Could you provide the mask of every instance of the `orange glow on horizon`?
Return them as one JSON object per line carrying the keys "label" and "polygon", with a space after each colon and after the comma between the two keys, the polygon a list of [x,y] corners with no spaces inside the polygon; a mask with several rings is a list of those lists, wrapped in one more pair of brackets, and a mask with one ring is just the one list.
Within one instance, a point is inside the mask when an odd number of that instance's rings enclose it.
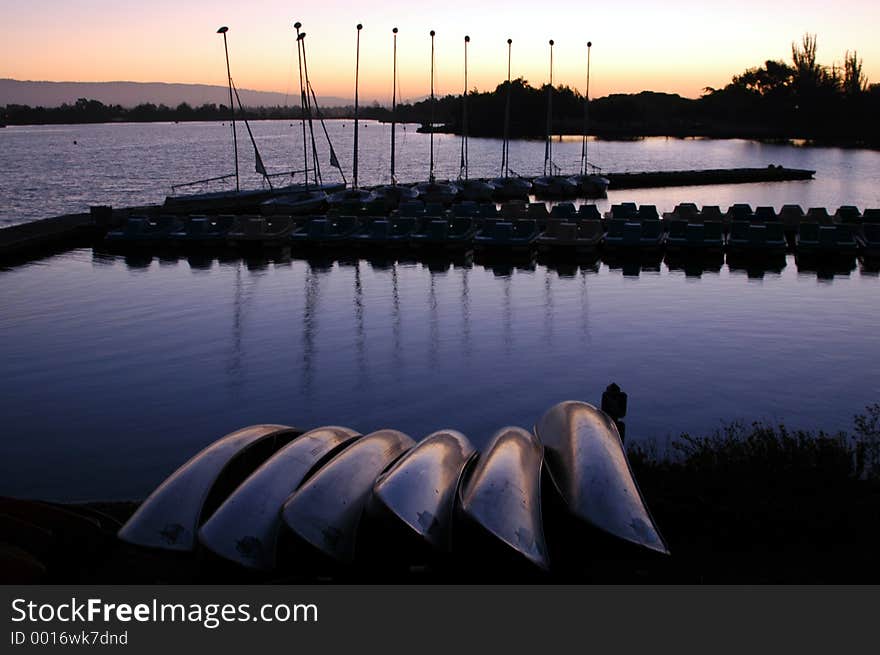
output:
{"label": "orange glow on horizon", "polygon": [[[413,15],[403,3],[392,1],[367,13],[361,38],[361,100],[391,102],[391,26],[399,26],[399,86],[404,101],[429,95],[430,29],[437,29],[436,90],[439,95],[463,91],[463,35],[470,34],[469,87],[489,91],[506,78],[506,38],[514,38],[512,77],[523,77],[536,87],[548,81],[549,38],[556,40],[554,82],[585,91],[586,39],[592,40],[591,97],[651,90],[698,97],[705,86],[722,87],[732,76],[769,59],[790,60],[790,44],[807,31],[818,33],[820,64],[841,64],[846,49],[859,51],[869,81],[880,81],[880,50],[872,26],[880,23],[877,3],[849,2],[845,12],[838,4],[832,14],[827,4],[809,0],[796,3],[783,0],[770,9],[754,0],[745,0],[735,7],[707,7],[693,0],[672,0],[661,8],[645,1],[621,2],[594,17],[582,3],[565,1],[536,16],[526,3],[489,1],[479,5],[451,0],[442,13]],[[222,24],[227,24],[233,77],[240,88],[280,92],[298,98],[292,8],[271,0],[258,11],[237,4],[200,0],[182,5],[164,0],[146,6],[123,1],[95,0],[58,7],[46,0],[8,9],[7,36],[0,45],[0,77],[35,80],[172,82],[225,85],[222,39],[215,31]],[[309,72],[317,95],[352,99],[354,94],[355,27],[359,6],[349,2],[330,2],[299,15],[308,36]],[[49,24],[43,17],[50,9],[54,19]]]}

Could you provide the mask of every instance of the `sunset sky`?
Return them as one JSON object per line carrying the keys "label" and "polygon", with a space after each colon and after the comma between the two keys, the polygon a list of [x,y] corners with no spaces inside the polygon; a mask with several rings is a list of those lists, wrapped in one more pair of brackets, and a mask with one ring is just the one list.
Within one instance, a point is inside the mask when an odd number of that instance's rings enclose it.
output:
{"label": "sunset sky", "polygon": [[299,19],[308,35],[310,77],[318,95],[353,97],[356,23],[362,22],[361,96],[366,100],[391,101],[391,27],[399,27],[400,88],[404,98],[418,98],[428,93],[430,40],[428,30],[436,30],[438,93],[462,91],[463,37],[470,34],[469,79],[471,88],[491,89],[506,76],[506,38],[513,38],[513,74],[538,85],[548,80],[548,39],[555,39],[555,81],[583,90],[587,39],[593,42],[591,96],[648,89],[698,96],[704,86],[723,86],[732,75],[770,58],[790,60],[791,43],[807,31],[818,34],[818,58],[822,64],[841,63],[847,50],[858,50],[869,81],[880,81],[880,39],[875,38],[880,19],[880,1],[781,0],[710,3],[699,0],[669,0],[663,4],[644,0],[526,2],[511,0],[448,0],[425,9],[414,3],[391,0],[379,4],[334,0],[296,5],[278,0],[250,3],[209,0],[134,2],[130,0],[36,0],[5,4],[0,49],[0,78],[63,81],[147,81],[225,84],[222,39],[215,31],[227,24],[233,77],[239,87],[286,93],[294,90],[295,39],[292,23]]}

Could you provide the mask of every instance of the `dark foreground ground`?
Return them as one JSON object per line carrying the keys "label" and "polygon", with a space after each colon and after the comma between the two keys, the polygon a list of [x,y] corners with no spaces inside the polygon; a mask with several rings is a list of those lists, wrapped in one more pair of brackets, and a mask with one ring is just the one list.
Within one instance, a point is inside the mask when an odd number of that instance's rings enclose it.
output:
{"label": "dark foreground ground", "polygon": [[856,418],[854,433],[830,434],[787,431],[784,426],[732,425],[707,438],[683,436],[662,457],[646,449],[630,449],[630,460],[640,486],[672,553],[668,558],[614,549],[598,552],[573,533],[558,530],[547,536],[563,555],[561,568],[548,575],[523,568],[494,568],[492,560],[448,558],[414,567],[402,561],[391,567],[366,564],[348,570],[311,568],[295,564],[280,572],[258,576],[215,560],[208,554],[174,555],[135,548],[118,541],[114,533],[138,505],[130,502],[53,505],[0,498],[0,582],[74,583],[383,582],[443,583],[447,582],[656,583],[880,583],[880,476],[877,466],[880,450],[880,404]]}

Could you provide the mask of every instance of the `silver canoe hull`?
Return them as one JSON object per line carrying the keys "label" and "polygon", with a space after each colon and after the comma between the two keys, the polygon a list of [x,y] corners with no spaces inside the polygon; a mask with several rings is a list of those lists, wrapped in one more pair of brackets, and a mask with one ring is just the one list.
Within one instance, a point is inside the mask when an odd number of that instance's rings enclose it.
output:
{"label": "silver canoe hull", "polygon": [[575,401],[567,401],[555,405],[544,415],[535,428],[535,433],[544,446],[546,466],[553,483],[571,514],[616,537],[660,553],[668,553],[668,549],[648,510],[631,470],[617,429],[613,422],[605,413],[586,403]]}
{"label": "silver canoe hull", "polygon": [[298,489],[282,508],[282,520],[298,537],[338,562],[350,563],[354,560],[357,532],[360,520],[376,479],[396,459],[416,444],[409,436],[394,430],[379,430],[361,438],[337,455]]}
{"label": "silver canoe hull", "polygon": [[451,545],[452,522],[456,495],[465,466],[477,452],[464,434],[451,430],[441,430],[426,437],[376,480],[373,489],[373,497],[402,522],[419,536],[436,548],[449,551]]}
{"label": "silver canoe hull", "polygon": [[300,434],[300,430],[280,425],[255,425],[234,432],[213,443],[193,457],[170,476],[146,499],[118,533],[119,538],[134,545],[176,551],[193,551],[197,543],[197,530],[204,517],[206,503],[225,473],[237,462],[243,462],[247,456],[255,455],[255,461],[248,462],[254,468],[278,449]]}
{"label": "silver canoe hull", "polygon": [[531,433],[516,427],[506,427],[495,434],[483,454],[479,457],[473,470],[460,492],[460,506],[466,516],[538,567],[548,570],[549,560],[542,522],[541,501],[541,472],[543,457],[541,446]]}
{"label": "silver canoe hull", "polygon": [[276,565],[276,552],[281,521],[281,509],[285,502],[321,463],[361,435],[345,427],[329,426],[312,430],[298,437],[276,453],[242,483],[224,502],[198,532],[201,544],[221,557],[245,567],[271,571]]}

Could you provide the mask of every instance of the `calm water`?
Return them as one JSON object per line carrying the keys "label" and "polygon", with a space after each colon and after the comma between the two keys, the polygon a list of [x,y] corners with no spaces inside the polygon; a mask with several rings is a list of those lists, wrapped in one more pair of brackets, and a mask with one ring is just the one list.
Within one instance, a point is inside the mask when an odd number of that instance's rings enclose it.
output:
{"label": "calm water", "polygon": [[[13,126],[0,130],[0,225],[84,210],[94,203],[126,206],[163,201],[172,184],[208,178],[232,172],[230,127],[219,123],[156,123],[21,127]],[[655,204],[664,211],[681,201],[727,206],[739,202],[780,207],[786,203],[835,208],[841,204],[880,207],[880,152],[829,148],[805,148],[732,140],[650,138],[631,142],[590,141],[590,160],[609,171],[667,170],[697,168],[781,165],[817,170],[816,180],[805,182],[611,192],[608,202],[635,201]],[[301,169],[301,127],[286,121],[257,121],[251,125],[270,173]],[[390,125],[366,121],[360,131],[360,183],[367,185],[389,181]],[[397,170],[400,181],[427,180],[429,165],[429,136],[416,133],[414,124],[397,128]],[[470,175],[486,176],[499,174],[501,143],[495,139],[470,139]],[[510,144],[511,168],[521,174],[541,174],[544,147],[541,141],[521,141]],[[460,139],[450,135],[435,135],[435,152],[437,177],[458,177]],[[353,122],[328,120],[327,127],[341,163],[349,178],[352,155]],[[554,144],[554,159],[567,173],[578,171],[581,146],[579,137]],[[259,178],[253,171],[253,155],[244,129],[239,133],[243,187],[259,187]],[[323,138],[318,145],[326,181],[340,179],[328,165],[329,156]]]}
{"label": "calm water", "polygon": [[[165,257],[117,257],[79,250],[0,272],[0,414],[2,418],[0,494],[67,499],[141,498],[190,455],[237,426],[272,421],[306,427],[335,423],[366,431],[388,426],[418,437],[445,426],[462,430],[479,444],[507,423],[530,427],[551,404],[574,397],[598,403],[604,386],[615,380],[629,393],[628,439],[666,441],[672,434],[713,430],[724,420],[780,420],[805,428],[849,429],[853,413],[880,399],[880,278],[856,260],[817,272],[791,257],[769,266],[744,270],[735,262],[647,262],[643,265],[494,268],[462,263],[279,259],[269,262]],[[206,123],[37,127],[0,129],[0,220],[9,223],[84,209],[97,202],[124,205],[161,201],[172,182],[228,173],[229,127]],[[816,181],[614,192],[606,203],[632,200],[668,209],[680,201],[782,205],[880,207],[880,152],[765,145],[742,141],[648,139],[636,142],[591,142],[591,159],[611,170],[669,169],[778,164],[817,169]],[[284,121],[253,124],[269,168],[296,167],[297,131]],[[389,127],[369,122],[362,131],[361,178],[364,183],[387,181]],[[427,176],[427,138],[410,127],[399,135],[401,180]],[[496,174],[500,143],[476,138],[470,144],[472,175]],[[538,172],[544,147],[538,141],[511,144],[512,167],[523,174]],[[459,139],[437,136],[438,174],[456,177]],[[351,121],[328,123],[343,165],[350,160]],[[554,146],[561,165],[576,171],[581,144],[573,139]]]}
{"label": "calm water", "polygon": [[419,437],[442,427],[459,428],[480,444],[504,424],[531,427],[544,410],[562,399],[579,398],[598,403],[603,388],[613,379],[630,394],[629,439],[665,441],[671,434],[712,430],[725,418],[783,420],[798,427],[850,428],[852,414],[880,398],[880,332],[876,328],[880,294],[878,275],[852,263],[852,270],[822,280],[789,257],[780,272],[733,270],[726,264],[690,277],[664,263],[626,271],[603,264],[559,270],[537,265],[508,269],[472,265],[284,259],[272,262],[109,257],[84,249],[0,273],[0,414],[5,418],[0,457],[5,464],[0,493],[68,499],[142,497],[192,453],[234,428],[259,421],[305,426],[342,423],[364,432],[389,425]]}

